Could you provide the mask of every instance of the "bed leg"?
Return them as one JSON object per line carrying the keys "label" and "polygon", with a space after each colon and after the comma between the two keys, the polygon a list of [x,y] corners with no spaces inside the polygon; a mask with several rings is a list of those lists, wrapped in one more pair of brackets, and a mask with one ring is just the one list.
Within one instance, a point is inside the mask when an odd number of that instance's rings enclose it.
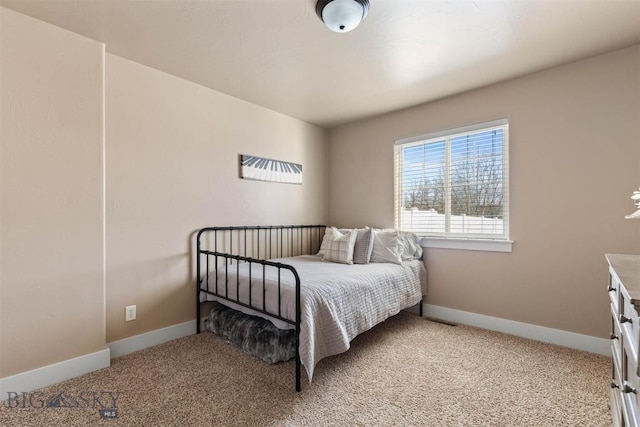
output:
{"label": "bed leg", "polygon": [[300,392],[301,390],[301,363],[300,358],[298,353],[296,356],[296,392]]}
{"label": "bed leg", "polygon": [[201,332],[200,327],[200,321],[201,309],[199,299],[199,294],[197,297],[198,299],[196,309],[196,334],[198,334]]}
{"label": "bed leg", "polygon": [[419,304],[419,316],[422,317],[423,317],[423,300],[422,298]]}

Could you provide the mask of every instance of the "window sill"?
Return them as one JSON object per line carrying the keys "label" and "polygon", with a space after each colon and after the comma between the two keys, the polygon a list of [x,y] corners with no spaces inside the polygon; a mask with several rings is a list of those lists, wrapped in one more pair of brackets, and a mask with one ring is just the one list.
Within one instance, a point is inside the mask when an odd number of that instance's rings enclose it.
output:
{"label": "window sill", "polygon": [[512,252],[513,241],[509,240],[496,240],[449,238],[427,237],[423,237],[420,243],[423,248],[432,248],[455,249],[499,252]]}

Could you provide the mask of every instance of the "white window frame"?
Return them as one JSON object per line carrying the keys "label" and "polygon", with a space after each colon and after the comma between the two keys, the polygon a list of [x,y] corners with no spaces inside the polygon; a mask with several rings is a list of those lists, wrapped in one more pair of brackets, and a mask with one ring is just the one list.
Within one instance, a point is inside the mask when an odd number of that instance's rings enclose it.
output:
{"label": "white window frame", "polygon": [[463,234],[447,232],[441,233],[432,232],[420,233],[422,247],[507,252],[511,252],[513,242],[509,238],[509,124],[507,118],[485,122],[462,127],[399,139],[394,142],[394,219],[396,228],[401,229],[401,215],[403,191],[401,174],[402,162],[402,148],[428,143],[433,140],[445,140],[445,168],[447,172],[445,221],[449,229],[451,210],[449,178],[451,172],[449,162],[450,142],[452,138],[462,136],[466,134],[500,128],[504,129],[502,153],[503,190],[503,232],[499,234],[480,235],[476,234]]}

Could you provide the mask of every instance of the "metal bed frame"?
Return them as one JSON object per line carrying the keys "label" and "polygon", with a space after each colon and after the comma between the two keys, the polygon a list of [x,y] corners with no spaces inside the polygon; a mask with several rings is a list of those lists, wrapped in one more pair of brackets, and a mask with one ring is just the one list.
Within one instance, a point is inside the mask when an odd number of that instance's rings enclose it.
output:
{"label": "metal bed frame", "polygon": [[[196,306],[197,333],[201,332],[200,319],[201,321],[200,291],[248,308],[293,325],[295,329],[295,350],[296,392],[301,390],[301,363],[299,351],[301,308],[300,303],[300,278],[294,267],[283,263],[268,261],[272,259],[317,253],[323,238],[326,226],[322,225],[281,225],[275,226],[208,227],[200,230],[197,235]],[[240,263],[256,264],[262,267],[255,270],[262,270],[262,305],[258,306],[252,302],[251,287],[249,285],[249,303],[240,302],[239,293],[240,279],[237,273],[235,283],[230,283],[228,275],[230,268],[235,268],[238,273]],[[283,269],[291,271],[295,279],[295,320],[287,319],[281,314],[281,290],[280,276]],[[278,313],[272,313],[266,309],[265,296],[266,291],[265,278],[266,265],[278,270]],[[230,285],[235,287],[236,298],[227,298]],[[225,283],[218,283],[218,272],[224,269]],[[210,284],[207,279],[212,271],[216,271],[215,282]],[[249,268],[249,278],[250,284],[252,268]],[[224,288],[224,296],[219,292]]]}

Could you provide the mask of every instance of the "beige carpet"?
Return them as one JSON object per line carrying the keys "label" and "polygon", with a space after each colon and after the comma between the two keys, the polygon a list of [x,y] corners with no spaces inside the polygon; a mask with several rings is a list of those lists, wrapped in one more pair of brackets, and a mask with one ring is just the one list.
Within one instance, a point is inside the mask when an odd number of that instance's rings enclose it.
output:
{"label": "beige carpet", "polygon": [[[344,426],[391,426],[611,426],[608,404],[609,358],[464,326],[447,326],[403,312],[355,339],[349,352],[319,362],[312,385],[303,380],[302,392],[294,393],[294,363],[269,365],[250,357],[209,333],[190,336],[113,360],[111,367],[43,389],[21,401],[22,396],[0,403],[0,426],[85,426],[89,425],[174,426]],[[116,392],[117,419],[101,419],[99,412],[101,406],[110,407]],[[47,400],[62,407],[36,407]]]}

